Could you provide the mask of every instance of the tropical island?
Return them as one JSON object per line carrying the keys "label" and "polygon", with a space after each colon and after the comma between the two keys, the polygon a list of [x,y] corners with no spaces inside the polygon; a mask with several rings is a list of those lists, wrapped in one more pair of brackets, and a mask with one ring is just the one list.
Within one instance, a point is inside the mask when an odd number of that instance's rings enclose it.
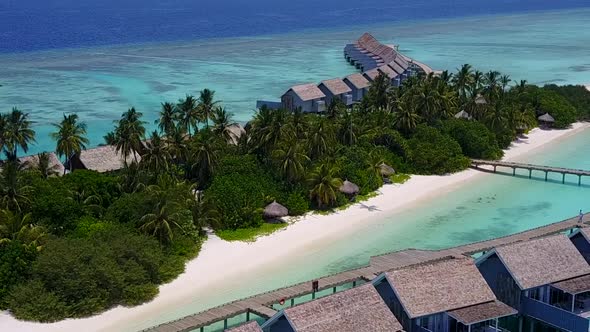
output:
{"label": "tropical island", "polygon": [[539,118],[555,128],[568,128],[573,122],[590,119],[590,93],[582,86],[534,86],[521,81],[512,86],[510,78],[495,71],[482,73],[465,64],[455,73],[409,77],[401,86],[393,86],[386,74],[378,74],[361,102],[348,107],[335,98],[322,114],[262,107],[242,130],[237,130],[231,116],[216,99],[213,91],[204,89],[197,98],[189,95],[176,103],[164,102],[154,131],[150,133],[141,112],[132,108],[122,114],[113,131],[105,135],[105,144],[114,148],[124,161],[123,169],[104,173],[86,170],[74,170],[75,161],[87,147],[86,124],[74,114],[64,115],[63,120],[55,125],[56,154],[64,160],[65,169],[56,169],[48,152],[24,158],[35,138],[31,118],[16,108],[0,117],[1,149],[5,153],[0,180],[1,205],[0,220],[0,305],[19,319],[46,322],[92,315],[118,305],[133,306],[153,299],[158,294],[158,285],[171,281],[183,271],[185,263],[196,256],[205,237],[204,227],[210,227],[224,240],[248,240],[284,227],[286,223],[267,223],[264,217],[297,216],[312,212],[328,212],[370,195],[386,183],[404,181],[408,174],[442,175],[467,169],[470,158],[499,159],[514,140],[539,124]]}

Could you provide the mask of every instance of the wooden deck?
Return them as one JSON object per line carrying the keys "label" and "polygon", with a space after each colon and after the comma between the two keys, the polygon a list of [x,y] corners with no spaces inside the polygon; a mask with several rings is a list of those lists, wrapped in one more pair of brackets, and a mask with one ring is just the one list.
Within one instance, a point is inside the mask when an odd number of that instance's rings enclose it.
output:
{"label": "wooden deck", "polygon": [[565,175],[573,175],[578,176],[578,185],[581,185],[582,176],[590,176],[590,171],[587,170],[573,169],[558,167],[545,166],[522,163],[502,161],[495,161],[472,159],[471,164],[472,168],[478,169],[482,166],[492,166],[495,173],[498,167],[512,168],[513,175],[516,175],[516,170],[519,169],[529,170],[529,178],[532,178],[532,171],[545,172],[545,182],[548,178],[548,173],[557,173],[562,174],[562,183],[565,183]]}
{"label": "wooden deck", "polygon": [[[370,280],[384,272],[443,258],[460,255],[471,255],[487,251],[496,247],[563,232],[586,226],[590,221],[590,215],[584,215],[583,224],[578,223],[579,216],[570,219],[529,230],[507,236],[440,250],[425,250],[409,249],[372,257],[368,266],[346,271],[318,279],[320,291],[358,280]],[[192,315],[188,316],[144,330],[158,332],[176,332],[197,330],[205,326],[245,313],[252,313],[267,318],[272,316],[277,312],[270,307],[282,299],[286,300],[311,293],[311,280],[302,283],[235,301]]]}

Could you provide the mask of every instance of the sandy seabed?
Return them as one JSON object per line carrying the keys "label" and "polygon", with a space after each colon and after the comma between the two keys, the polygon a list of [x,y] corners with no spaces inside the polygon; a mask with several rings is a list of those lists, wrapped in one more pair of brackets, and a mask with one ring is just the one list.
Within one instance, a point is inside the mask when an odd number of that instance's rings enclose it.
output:
{"label": "sandy seabed", "polygon": [[[328,215],[309,214],[290,225],[284,230],[250,243],[223,241],[212,233],[204,244],[198,257],[187,263],[185,272],[172,282],[161,286],[159,295],[151,302],[132,308],[117,307],[98,315],[82,319],[71,319],[49,324],[34,323],[15,320],[8,312],[0,313],[0,331],[130,331],[140,321],[156,318],[164,308],[181,307],[203,292],[220,287],[224,280],[246,274],[253,269],[261,268],[278,260],[288,260],[293,253],[308,250],[315,250],[319,244],[328,243],[332,240],[349,236],[366,223],[367,219],[386,218],[419,203],[447,193],[486,173],[470,170],[444,176],[414,176],[402,185],[386,185],[380,189],[379,195],[360,204],[356,204],[345,210]],[[575,123],[570,130],[548,130],[534,129],[528,134],[528,138],[516,141],[505,153],[504,159],[513,161],[526,160],[527,155],[539,152],[551,144],[556,144],[565,138],[590,128],[590,123]],[[374,207],[376,211],[368,215],[366,206]],[[217,271],[214,275],[202,271]]]}

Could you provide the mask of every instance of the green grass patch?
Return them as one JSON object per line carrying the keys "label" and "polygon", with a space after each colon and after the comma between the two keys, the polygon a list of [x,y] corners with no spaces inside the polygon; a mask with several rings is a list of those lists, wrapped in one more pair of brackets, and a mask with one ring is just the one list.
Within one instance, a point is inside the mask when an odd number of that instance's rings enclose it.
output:
{"label": "green grass patch", "polygon": [[390,175],[390,180],[394,183],[398,184],[402,184],[409,180],[412,177],[408,174],[403,174],[399,173],[401,174],[395,174],[391,176]]}
{"label": "green grass patch", "polygon": [[233,241],[252,242],[256,240],[256,238],[269,235],[288,226],[288,223],[272,224],[268,223],[264,223],[258,228],[249,228],[233,230],[226,230],[216,231],[216,235],[222,239],[228,241]]}

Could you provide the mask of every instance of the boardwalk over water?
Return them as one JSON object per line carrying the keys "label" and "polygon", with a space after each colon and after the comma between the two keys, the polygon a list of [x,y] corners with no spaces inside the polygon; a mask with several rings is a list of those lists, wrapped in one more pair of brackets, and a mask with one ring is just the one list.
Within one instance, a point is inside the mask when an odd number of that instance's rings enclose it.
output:
{"label": "boardwalk over water", "polygon": [[[384,272],[451,256],[466,255],[468,256],[484,252],[496,247],[563,232],[586,226],[585,224],[590,223],[590,215],[586,215],[583,220],[583,224],[579,224],[577,217],[507,236],[440,250],[425,250],[409,249],[372,257],[368,266],[346,271],[318,279],[319,283],[319,291],[334,288],[340,285],[361,280],[369,281],[378,275]],[[267,318],[272,316],[277,312],[270,307],[283,299],[287,300],[311,293],[311,280],[302,283],[228,303],[211,309],[150,328],[143,331],[166,332],[174,332],[198,330],[203,331],[203,327],[222,321],[227,325],[227,319],[245,313],[248,321],[251,313]]]}
{"label": "boardwalk over water", "polygon": [[584,170],[564,168],[559,167],[543,166],[524,163],[501,161],[480,160],[476,159],[471,161],[471,166],[476,169],[482,166],[492,166],[495,173],[498,167],[512,168],[513,175],[516,175],[516,170],[519,169],[529,170],[529,178],[532,178],[532,171],[545,172],[545,181],[548,181],[548,173],[557,173],[562,174],[562,183],[565,183],[565,179],[566,175],[573,175],[578,176],[578,185],[581,185],[582,176],[590,176],[590,171]]}

